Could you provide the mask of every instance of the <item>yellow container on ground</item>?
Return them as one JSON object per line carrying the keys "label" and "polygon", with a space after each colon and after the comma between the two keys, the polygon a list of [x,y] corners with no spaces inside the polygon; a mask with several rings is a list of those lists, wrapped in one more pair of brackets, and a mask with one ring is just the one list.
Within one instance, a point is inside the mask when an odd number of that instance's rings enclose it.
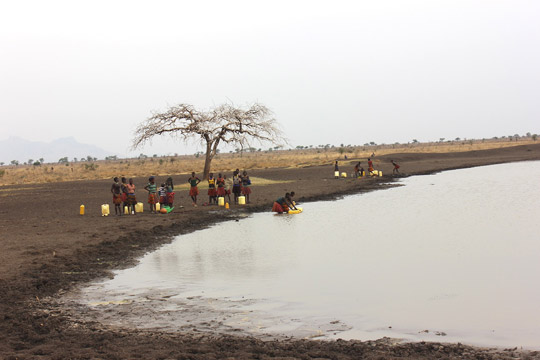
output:
{"label": "yellow container on ground", "polygon": [[138,202],[135,206],[135,212],[137,213],[141,213],[143,212],[143,208],[144,204],[142,202]]}
{"label": "yellow container on ground", "polygon": [[244,205],[246,204],[245,200],[245,196],[239,196],[238,199],[238,204],[240,205]]}
{"label": "yellow container on ground", "polygon": [[338,178],[340,174],[339,175],[339,171],[335,171],[335,177]]}
{"label": "yellow container on ground", "polygon": [[290,209],[288,212],[288,214],[298,214],[302,212],[303,210],[303,208],[299,207],[298,206],[296,210]]}
{"label": "yellow container on ground", "polygon": [[84,215],[85,211],[85,207],[84,205],[80,205],[80,215]]}
{"label": "yellow container on ground", "polygon": [[101,208],[102,216],[108,216],[110,212],[109,205],[110,204],[105,204],[101,205]]}
{"label": "yellow container on ground", "polygon": [[161,208],[161,207],[160,203],[156,203],[155,208],[156,206],[156,212],[159,212]]}
{"label": "yellow container on ground", "polygon": [[224,206],[225,204],[224,197],[218,197],[218,206]]}
{"label": "yellow container on ground", "polygon": [[127,215],[129,214],[129,210],[128,206],[124,206],[124,214]]}
{"label": "yellow container on ground", "polygon": [[341,177],[346,178],[347,177],[347,173],[346,172],[342,172],[341,175]]}

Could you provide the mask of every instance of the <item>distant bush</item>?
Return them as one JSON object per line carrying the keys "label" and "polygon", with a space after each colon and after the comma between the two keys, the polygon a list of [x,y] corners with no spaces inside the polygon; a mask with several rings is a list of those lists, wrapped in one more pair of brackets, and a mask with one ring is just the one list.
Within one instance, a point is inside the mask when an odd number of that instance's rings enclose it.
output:
{"label": "distant bush", "polygon": [[98,165],[94,163],[89,163],[91,164],[84,164],[84,166],[85,170],[90,171],[94,171],[99,167]]}
{"label": "distant bush", "polygon": [[4,170],[0,170],[0,178],[1,178],[5,175],[6,171]]}

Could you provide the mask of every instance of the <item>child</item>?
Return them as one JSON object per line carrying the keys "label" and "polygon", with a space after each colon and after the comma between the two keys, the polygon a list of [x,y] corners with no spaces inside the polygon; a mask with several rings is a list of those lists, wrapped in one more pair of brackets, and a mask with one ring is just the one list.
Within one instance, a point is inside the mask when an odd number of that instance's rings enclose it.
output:
{"label": "child", "polygon": [[231,179],[226,177],[226,175],[224,175],[225,187],[226,190],[225,191],[227,195],[229,204],[231,201],[230,196],[233,183]]}
{"label": "child", "polygon": [[193,202],[193,206],[197,208],[197,196],[199,193],[197,186],[200,182],[201,180],[197,177],[195,176],[195,172],[192,172],[192,176],[188,179],[188,183],[190,183],[190,189],[189,194]]}
{"label": "child", "polygon": [[129,205],[127,201],[127,196],[128,192],[127,187],[127,181],[125,177],[123,177],[122,176],[121,181],[122,200],[124,208],[127,207],[129,208]]}
{"label": "child", "polygon": [[149,183],[143,188],[148,191],[148,202],[151,214],[152,213],[156,211],[156,204],[158,200],[157,197],[157,186],[155,183],[155,178],[156,177],[152,176],[149,179]]}
{"label": "child", "polygon": [[336,180],[338,177],[339,179],[339,170],[338,161],[335,161],[334,169],[335,175]]}
{"label": "child", "polygon": [[361,176],[360,170],[360,166],[361,162],[358,162],[354,167],[354,177],[357,178]]}
{"label": "child", "polygon": [[121,185],[119,184],[119,180],[116,176],[115,178],[111,188],[111,192],[113,195],[113,202],[115,206],[115,214],[117,215],[121,215],[122,213],[121,205],[122,203],[122,194],[123,196]]}
{"label": "child", "polygon": [[394,166],[393,171],[393,175],[398,174],[400,174],[399,170],[400,166],[392,160],[391,161],[392,165]]}
{"label": "child", "polygon": [[130,177],[129,182],[126,186],[128,192],[127,196],[128,212],[129,210],[132,214],[136,214],[135,210],[135,206],[137,202],[135,194],[135,186],[133,183],[133,179],[131,178]]}
{"label": "child", "polygon": [[237,169],[233,174],[233,180],[232,178],[233,185],[232,190],[234,197],[234,203],[237,204],[238,198],[241,194],[242,190],[241,183],[241,179],[239,175],[239,170]]}
{"label": "child", "polygon": [[372,174],[374,170],[373,165],[373,163],[369,157],[368,160],[368,170],[370,173],[370,175],[374,175]]}
{"label": "child", "polygon": [[167,196],[166,184],[162,182],[161,186],[158,191],[159,195],[159,201],[161,206],[168,205]]}
{"label": "child", "polygon": [[210,173],[209,176],[208,180],[208,184],[209,188],[208,189],[209,202],[210,206],[213,203],[217,204],[217,199],[216,180],[214,177],[213,173]]}
{"label": "child", "polygon": [[172,177],[169,177],[166,181],[166,193],[167,205],[172,208],[174,203],[174,194],[175,196],[174,189],[173,181]]}
{"label": "child", "polygon": [[225,179],[222,175],[221,173],[218,174],[217,183],[217,196],[220,197],[225,197],[226,193],[225,183]]}
{"label": "child", "polygon": [[250,197],[251,191],[250,184],[251,186],[251,181],[248,174],[247,175],[247,171],[243,171],[243,174],[241,178],[242,180],[242,193],[246,198],[246,203],[250,203],[249,199]]}

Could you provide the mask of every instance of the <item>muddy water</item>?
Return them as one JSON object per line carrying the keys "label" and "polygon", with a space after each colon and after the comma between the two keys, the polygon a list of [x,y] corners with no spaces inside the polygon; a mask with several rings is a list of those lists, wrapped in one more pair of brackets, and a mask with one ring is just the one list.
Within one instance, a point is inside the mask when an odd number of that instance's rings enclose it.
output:
{"label": "muddy water", "polygon": [[386,336],[414,341],[429,340],[499,346],[520,346],[540,349],[540,260],[540,239],[538,227],[540,215],[540,162],[527,162],[466,169],[404,179],[400,187],[347,197],[339,201],[304,204],[304,213],[297,215],[256,214],[242,220],[218,224],[208,229],[179,237],[172,243],[144,257],[137,267],[116,272],[114,279],[89,286],[78,295],[77,301],[89,306],[89,312],[107,324],[179,331],[198,331],[247,334],[257,336],[291,336],[321,338],[372,339]]}

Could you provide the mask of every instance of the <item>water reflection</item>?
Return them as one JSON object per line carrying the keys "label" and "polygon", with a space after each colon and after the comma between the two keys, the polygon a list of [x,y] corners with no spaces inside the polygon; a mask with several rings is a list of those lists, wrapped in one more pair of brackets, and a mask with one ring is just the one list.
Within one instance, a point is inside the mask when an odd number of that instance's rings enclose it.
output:
{"label": "water reflection", "polygon": [[113,280],[87,290],[88,299],[103,296],[134,297],[138,294],[174,291],[174,299],[181,302],[196,295],[201,302],[210,299],[225,309],[228,301],[235,301],[234,308],[245,313],[251,311],[249,332],[253,330],[285,332],[285,328],[274,325],[288,321],[288,330],[317,326],[318,331],[309,335],[364,339],[388,336],[419,340],[460,341],[474,344],[540,346],[540,314],[536,310],[540,297],[538,254],[540,250],[536,226],[540,210],[540,162],[527,162],[445,172],[437,175],[408,178],[403,181],[406,186],[348,197],[338,201],[306,204],[304,214],[289,216],[275,216],[268,213],[256,214],[245,220],[217,224],[209,229],[181,236],[174,242],[143,258],[138,267],[118,272]]}

